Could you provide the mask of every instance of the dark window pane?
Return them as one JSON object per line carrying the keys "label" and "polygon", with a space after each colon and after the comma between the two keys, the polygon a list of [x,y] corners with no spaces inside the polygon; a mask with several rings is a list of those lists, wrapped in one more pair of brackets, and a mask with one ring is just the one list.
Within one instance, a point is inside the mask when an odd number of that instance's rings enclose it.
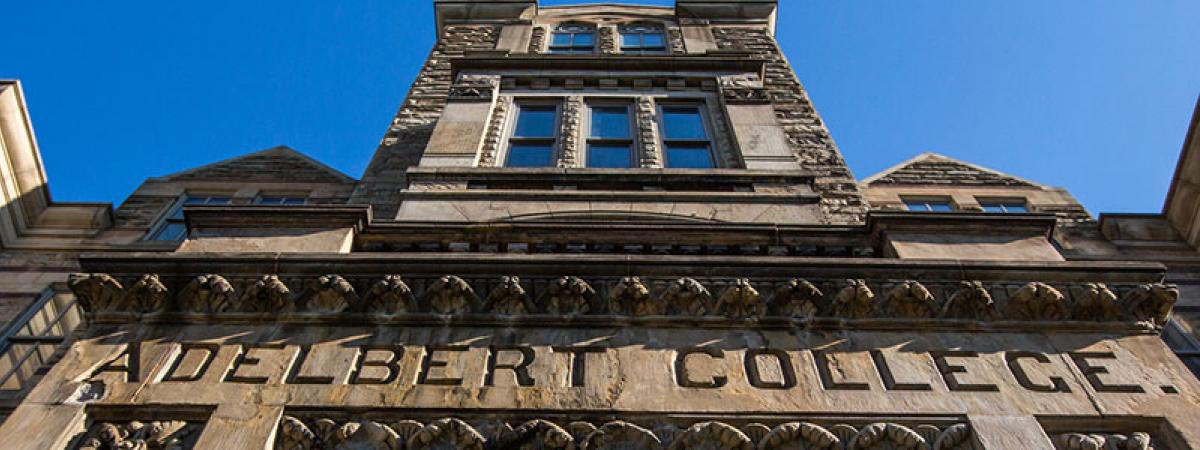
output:
{"label": "dark window pane", "polygon": [[527,105],[520,107],[520,111],[514,136],[519,137],[555,137],[556,113],[556,107],[553,105]]}
{"label": "dark window pane", "polygon": [[983,204],[981,206],[984,211],[990,213],[1002,213],[1006,212],[1003,206],[998,205],[994,204]]}
{"label": "dark window pane", "polygon": [[205,204],[212,205],[225,205],[230,203],[231,199],[227,197],[209,197]]}
{"label": "dark window pane", "polygon": [[1027,212],[1026,206],[1022,203],[1009,203],[987,202],[980,205],[985,212],[996,213],[1023,213]]}
{"label": "dark window pane", "polygon": [[680,139],[707,140],[707,136],[700,113],[699,108],[695,107],[664,107],[662,120],[664,129],[664,137],[667,139]]}
{"label": "dark window pane", "polygon": [[284,205],[293,205],[291,206],[300,205],[306,205],[306,199],[302,198],[286,198],[283,202]]}
{"label": "dark window pane", "polygon": [[184,200],[184,205],[197,205],[204,204],[208,201],[208,197],[189,197]]}
{"label": "dark window pane", "polygon": [[155,235],[154,240],[167,241],[175,241],[182,240],[186,232],[186,226],[180,222],[167,222],[159,232]]}
{"label": "dark window pane", "polygon": [[548,144],[511,144],[507,161],[507,167],[550,167],[552,164],[552,145]]}
{"label": "dark window pane", "polygon": [[935,212],[947,212],[954,211],[950,204],[942,202],[934,202],[929,204],[929,210]]}
{"label": "dark window pane", "polygon": [[577,48],[586,47],[592,47],[594,44],[594,35],[591,33],[579,33],[574,35],[574,41],[572,46]]}
{"label": "dark window pane", "polygon": [[260,197],[256,203],[262,205],[277,205],[282,204],[284,198],[274,197]]}
{"label": "dark window pane", "polygon": [[696,145],[668,144],[666,147],[666,164],[668,168],[711,168],[715,166],[708,145]]}
{"label": "dark window pane", "polygon": [[662,34],[653,33],[643,35],[643,41],[642,45],[645,47],[649,47],[658,48],[664,47],[664,39]]}
{"label": "dark window pane", "polygon": [[181,206],[175,209],[168,217],[168,220],[176,220],[180,221],[184,220],[184,216],[183,207]]}
{"label": "dark window pane", "polygon": [[633,167],[632,162],[632,152],[629,146],[623,145],[609,145],[595,144],[590,146],[588,155],[587,163],[588,167],[597,168],[628,168]]}
{"label": "dark window pane", "polygon": [[592,107],[591,136],[597,138],[626,138],[630,137],[629,128],[628,108],[620,106]]}

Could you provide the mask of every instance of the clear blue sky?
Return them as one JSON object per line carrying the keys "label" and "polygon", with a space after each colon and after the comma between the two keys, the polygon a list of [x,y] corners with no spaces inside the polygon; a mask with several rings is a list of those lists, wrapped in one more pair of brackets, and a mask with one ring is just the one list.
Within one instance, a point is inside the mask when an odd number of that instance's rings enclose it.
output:
{"label": "clear blue sky", "polygon": [[[1159,211],[1200,86],[1200,2],[1193,0],[971,0],[783,0],[779,39],[856,175],[862,178],[923,151],[935,151],[1071,190],[1092,212]],[[23,80],[56,200],[122,201],[142,180],[275,145],[288,144],[356,177],[360,176],[433,41],[431,0],[280,0],[179,2],[67,0],[51,2],[9,2],[0,35],[5,48],[0,77]]]}

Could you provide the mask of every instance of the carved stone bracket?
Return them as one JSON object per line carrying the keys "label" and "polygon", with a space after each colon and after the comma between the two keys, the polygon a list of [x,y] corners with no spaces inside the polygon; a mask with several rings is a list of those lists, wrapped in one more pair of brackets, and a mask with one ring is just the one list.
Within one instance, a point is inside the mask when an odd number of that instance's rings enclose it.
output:
{"label": "carved stone bracket", "polygon": [[966,424],[905,424],[886,422],[858,424],[838,423],[783,422],[773,426],[760,423],[752,423],[739,427],[720,421],[699,422],[690,425],[666,422],[629,422],[620,420],[598,423],[579,421],[566,423],[543,419],[512,421],[489,419],[469,423],[455,418],[436,419],[426,424],[413,420],[336,420],[328,418],[300,418],[286,415],[281,421],[275,448],[281,450],[368,449],[557,449],[620,450],[637,449],[660,450],[781,450],[800,449],[829,450],[873,450],[896,449],[951,450],[972,448],[971,431]]}
{"label": "carved stone bracket", "polygon": [[448,95],[448,99],[452,101],[482,101],[491,102],[496,95],[500,80],[500,76],[488,75],[462,75],[455,83],[451,85]]}
{"label": "carved stone bracket", "polygon": [[138,421],[122,422],[109,422],[97,423],[91,426],[76,448],[78,450],[123,450],[127,449],[148,450],[183,450],[193,448],[195,439],[203,425],[179,420],[143,422]]}
{"label": "carved stone bracket", "polygon": [[1180,292],[1173,286],[1158,284],[1116,286],[1094,283],[1079,283],[1053,286],[1041,282],[986,284],[980,281],[924,283],[913,280],[792,280],[662,278],[628,277],[589,280],[576,276],[523,278],[515,276],[467,279],[455,276],[403,278],[399,275],[348,278],[333,274],[312,278],[288,278],[275,275],[230,279],[214,274],[172,279],[150,274],[120,278],[106,274],[74,274],[69,284],[87,313],[94,314],[132,313],[136,316],[166,312],[198,314],[335,314],[364,314],[369,317],[397,317],[427,314],[462,316],[496,315],[505,316],[557,315],[624,316],[680,316],[742,322],[770,319],[901,320],[963,320],[983,322],[1024,322],[1121,323],[1143,326],[1163,326]]}
{"label": "carved stone bracket", "polygon": [[1052,440],[1056,448],[1060,450],[1093,450],[1109,449],[1132,450],[1155,450],[1150,434],[1142,432],[1136,432],[1127,434],[1093,433],[1066,433],[1055,435]]}
{"label": "carved stone bracket", "polygon": [[501,146],[504,132],[504,128],[507,117],[512,106],[512,98],[508,96],[500,96],[493,106],[479,157],[478,166],[483,167],[491,167],[500,165],[497,159],[499,150]]}

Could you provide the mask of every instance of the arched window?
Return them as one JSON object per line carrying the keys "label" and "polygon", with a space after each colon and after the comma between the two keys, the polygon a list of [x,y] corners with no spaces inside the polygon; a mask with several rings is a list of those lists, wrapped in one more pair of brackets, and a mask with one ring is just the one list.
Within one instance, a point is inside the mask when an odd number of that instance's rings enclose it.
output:
{"label": "arched window", "polygon": [[659,26],[642,24],[632,24],[620,26],[621,44],[621,52],[628,54],[662,54],[667,52],[665,33],[663,28]]}
{"label": "arched window", "polygon": [[595,52],[596,34],[596,28],[591,26],[580,24],[561,24],[553,31],[549,47],[549,52],[556,54],[591,54]]}

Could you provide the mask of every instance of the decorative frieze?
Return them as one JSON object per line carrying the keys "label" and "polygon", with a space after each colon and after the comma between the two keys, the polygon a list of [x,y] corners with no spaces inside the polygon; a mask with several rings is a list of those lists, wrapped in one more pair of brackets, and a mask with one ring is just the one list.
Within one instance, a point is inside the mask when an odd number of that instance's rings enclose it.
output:
{"label": "decorative frieze", "polygon": [[528,53],[542,53],[546,47],[547,29],[543,26],[534,26],[532,29],[531,36],[528,48]]}
{"label": "decorative frieze", "polygon": [[636,117],[639,136],[640,160],[640,167],[647,168],[662,168],[662,159],[659,148],[658,128],[656,119],[657,115],[656,108],[652,97],[646,96],[639,96],[636,103],[637,113]]}
{"label": "decorative frieze", "polygon": [[746,450],[822,449],[829,450],[919,449],[940,450],[969,449],[973,447],[971,429],[964,423],[939,424],[935,423],[903,424],[892,422],[858,424],[842,423],[783,422],[772,427],[762,423],[751,423],[738,427],[722,421],[704,421],[685,426],[669,422],[632,422],[620,420],[600,422],[535,419],[522,422],[486,419],[469,423],[457,418],[442,418],[423,424],[416,420],[389,420],[310,418],[286,416],[281,421],[275,448],[281,450],[316,450],[349,448],[408,449],[557,449]]}
{"label": "decorative frieze", "polygon": [[193,448],[202,425],[179,420],[143,422],[139,421],[121,422],[104,422],[93,424],[75,449],[79,450],[123,450],[127,449],[146,450],[185,450]]}
{"label": "decorative frieze", "polygon": [[582,115],[584,111],[584,96],[569,96],[564,101],[562,106],[560,140],[559,141],[560,155],[558,159],[558,166],[564,168],[577,167],[581,164],[579,152]]}
{"label": "decorative frieze", "polygon": [[1053,442],[1057,450],[1092,450],[1109,449],[1132,450],[1154,450],[1155,447],[1150,434],[1141,432],[1127,434],[1105,433],[1064,433],[1053,436]]}
{"label": "decorative frieze", "polygon": [[[724,318],[737,321],[768,318],[828,318],[848,320],[946,320],[1061,322],[1139,322],[1152,325],[1164,324],[1180,292],[1173,285],[1153,284],[1114,287],[1093,283],[1066,284],[1058,287],[1039,282],[987,285],[978,281],[925,284],[912,280],[789,280],[662,278],[635,277],[586,279],[574,276],[524,279],[514,276],[466,279],[452,274],[436,278],[403,279],[400,275],[348,279],[338,275],[295,279],[274,275],[232,280],[213,274],[166,282],[155,274],[132,277],[128,289],[118,278],[105,274],[75,274],[69,284],[88,313],[98,314],[118,312],[148,313],[173,312],[209,314],[240,313],[299,313],[320,314],[361,313],[371,316],[395,316],[423,314],[468,316],[481,315],[544,315],[675,316]],[[175,292],[168,288],[171,282],[182,286]]]}
{"label": "decorative frieze", "polygon": [[486,75],[462,75],[455,83],[450,86],[448,97],[450,101],[481,101],[490,102],[495,96],[500,80],[500,76]]}
{"label": "decorative frieze", "polygon": [[499,96],[494,104],[492,109],[477,165],[481,167],[491,167],[500,165],[497,159],[499,150],[503,142],[504,129],[508,114],[512,106],[512,98],[508,96]]}
{"label": "decorative frieze", "polygon": [[605,25],[603,26],[599,26],[597,30],[598,45],[599,53],[602,54],[613,54],[617,53],[617,35],[615,26],[609,25]]}

